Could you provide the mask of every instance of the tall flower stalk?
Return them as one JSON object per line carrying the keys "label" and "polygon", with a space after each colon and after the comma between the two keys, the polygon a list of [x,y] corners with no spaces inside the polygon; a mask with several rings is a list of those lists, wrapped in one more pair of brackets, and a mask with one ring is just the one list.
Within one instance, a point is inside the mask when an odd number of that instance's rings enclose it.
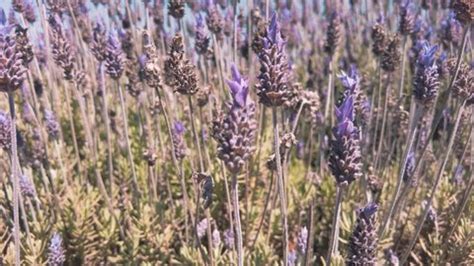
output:
{"label": "tall flower stalk", "polygon": [[438,47],[425,44],[418,58],[416,72],[413,78],[413,94],[416,104],[414,117],[407,143],[400,165],[401,165],[396,187],[395,192],[390,203],[388,211],[380,228],[379,237],[382,237],[385,230],[389,227],[391,218],[401,190],[408,160],[410,151],[412,151],[413,144],[416,136],[418,120],[421,118],[425,111],[432,107],[437,96],[439,84],[438,73],[438,69],[435,63],[435,53]]}
{"label": "tall flower stalk", "polygon": [[113,35],[109,35],[106,48],[105,61],[105,71],[111,78],[115,80],[118,88],[123,121],[125,134],[125,138],[127,151],[127,156],[129,161],[130,167],[132,174],[132,180],[135,192],[138,194],[139,190],[133,155],[131,149],[131,145],[129,137],[128,121],[126,112],[124,95],[122,85],[121,87],[120,78],[124,70],[124,58],[122,49],[120,48],[120,44],[117,38]]}
{"label": "tall flower stalk", "polygon": [[16,43],[14,37],[11,33],[12,25],[5,26],[0,26],[0,91],[8,93],[8,101],[10,112],[10,139],[11,171],[13,182],[13,205],[14,227],[13,231],[15,252],[15,264],[20,266],[20,223],[19,219],[20,191],[20,185],[19,181],[20,177],[20,169],[18,157],[16,122],[16,118],[14,98],[14,91],[20,88],[25,78],[27,69],[24,66],[22,58],[22,53],[16,49]]}
{"label": "tall flower stalk", "polygon": [[238,182],[237,178],[244,168],[254,149],[255,133],[256,128],[255,111],[255,104],[248,95],[249,91],[249,87],[247,82],[241,75],[234,64],[231,69],[232,75],[232,79],[227,81],[232,97],[232,101],[227,104],[229,109],[226,115],[215,121],[213,128],[213,136],[219,144],[217,150],[218,156],[224,163],[227,169],[232,174],[231,189],[231,198],[234,216],[235,234],[236,238],[237,256],[238,266],[244,265],[244,254],[238,191]]}
{"label": "tall flower stalk", "polygon": [[340,212],[343,194],[348,185],[353,182],[361,176],[361,155],[359,139],[359,132],[354,123],[355,115],[353,94],[348,94],[344,99],[340,106],[335,108],[335,114],[337,123],[332,130],[333,138],[331,141],[331,148],[329,160],[329,167],[336,180],[336,199],[328,252],[326,258],[326,265],[330,264],[332,256],[338,254],[338,246],[339,226]]}
{"label": "tall flower stalk", "polygon": [[278,186],[280,201],[281,214],[283,230],[283,259],[284,265],[288,265],[288,224],[286,196],[286,191],[283,178],[282,162],[281,159],[277,108],[283,104],[289,92],[288,88],[289,72],[287,58],[285,52],[285,43],[281,35],[280,26],[277,20],[276,12],[272,17],[269,25],[266,30],[266,34],[262,37],[263,46],[258,55],[261,64],[260,73],[258,76],[257,93],[260,103],[272,109],[273,138],[273,150],[275,157]]}

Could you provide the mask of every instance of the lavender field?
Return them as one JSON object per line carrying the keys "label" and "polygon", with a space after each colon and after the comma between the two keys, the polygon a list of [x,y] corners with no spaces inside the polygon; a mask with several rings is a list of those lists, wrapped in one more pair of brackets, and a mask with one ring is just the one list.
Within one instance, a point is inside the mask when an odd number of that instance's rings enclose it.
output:
{"label": "lavender field", "polygon": [[3,0],[0,7],[0,265],[433,265],[474,265],[474,199],[473,195],[474,115],[473,0],[129,0]]}

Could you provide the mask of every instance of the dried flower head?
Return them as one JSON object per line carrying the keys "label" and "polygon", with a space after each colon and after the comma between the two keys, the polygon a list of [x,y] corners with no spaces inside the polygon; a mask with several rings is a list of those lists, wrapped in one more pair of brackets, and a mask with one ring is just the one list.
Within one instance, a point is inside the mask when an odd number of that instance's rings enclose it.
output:
{"label": "dried flower head", "polygon": [[341,36],[341,20],[339,15],[337,11],[334,11],[330,14],[329,19],[329,23],[326,34],[326,40],[324,48],[326,53],[330,56],[333,56],[339,44]]}
{"label": "dried flower head", "polygon": [[168,4],[168,11],[170,15],[177,19],[179,19],[183,18],[185,11],[185,1],[183,0],[170,0]]}
{"label": "dried flower head", "polygon": [[386,33],[384,25],[383,27],[384,20],[382,15],[377,21],[375,25],[372,28],[371,36],[372,38],[373,43],[372,47],[372,51],[374,55],[378,57],[381,56],[385,49],[386,45]]}
{"label": "dried flower head", "polygon": [[63,74],[65,79],[71,81],[74,77],[74,69],[75,61],[74,54],[75,54],[69,41],[66,37],[64,33],[58,17],[54,16],[50,16],[48,21],[50,25],[51,33],[51,44],[52,54],[53,58],[57,65],[63,69]]}
{"label": "dried flower head", "polygon": [[153,88],[157,88],[161,87],[161,83],[160,74],[161,73],[160,62],[157,50],[154,44],[153,40],[147,31],[143,31],[143,38],[145,57],[140,57],[139,61],[143,68],[144,72],[144,77],[147,85]]}
{"label": "dried flower head", "polygon": [[210,3],[207,9],[207,16],[206,21],[209,31],[210,31],[216,35],[218,39],[222,38],[222,33],[224,25],[224,21],[216,5],[210,1]]}
{"label": "dried flower head", "polygon": [[423,47],[418,56],[416,66],[416,71],[413,80],[413,94],[416,101],[420,104],[424,106],[431,106],[436,98],[438,93],[439,81],[438,67],[435,62],[435,54],[439,46],[431,46],[426,42]]}
{"label": "dried flower head", "polygon": [[255,103],[248,97],[249,89],[247,82],[241,75],[235,65],[231,66],[232,75],[232,79],[227,81],[232,97],[232,102],[228,103],[228,113],[219,120],[214,122],[213,131],[213,136],[218,143],[218,157],[223,160],[227,168],[231,173],[236,174],[240,172],[245,163],[251,155],[254,148],[253,144],[255,136],[256,125],[255,114]]}
{"label": "dried flower head", "polygon": [[347,260],[347,265],[376,265],[377,242],[376,221],[376,217],[375,215],[378,208],[377,204],[373,203],[369,203],[363,208],[358,211],[356,223],[356,227],[355,227],[349,242],[349,254]]}
{"label": "dried flower head", "polygon": [[409,0],[404,0],[402,4],[400,6],[400,13],[399,30],[400,34],[406,36],[412,33],[414,28],[415,18],[415,14],[413,10],[413,3]]}
{"label": "dried flower head", "polygon": [[183,39],[180,34],[176,34],[173,38],[170,45],[170,49],[168,53],[168,56],[164,63],[165,79],[166,84],[172,87],[175,92],[186,95],[191,95],[195,94],[198,90],[197,83],[197,76],[195,72],[195,66],[185,57],[184,50]]}
{"label": "dried flower head", "polygon": [[261,65],[260,70],[260,74],[258,75],[257,94],[261,103],[267,106],[280,106],[285,102],[288,93],[289,69],[286,55],[284,49],[284,42],[282,38],[276,13],[274,13],[272,17],[271,22],[267,29],[265,36],[263,39],[263,45],[262,49],[258,55]]}
{"label": "dried flower head", "polygon": [[18,25],[17,27],[16,25],[15,31],[16,51],[21,54],[23,63],[25,66],[32,61],[34,56],[33,51],[33,49],[28,37],[27,33],[27,29],[22,27]]}
{"label": "dried flower head", "polygon": [[[457,97],[461,100],[466,100],[468,104],[474,104],[474,69],[466,63],[461,62],[459,68],[457,77],[453,84],[452,91],[453,89],[453,95]],[[451,76],[455,76],[455,72],[456,62],[454,58],[447,61],[447,66],[448,70]]]}
{"label": "dried flower head", "polygon": [[386,41],[387,45],[386,49],[383,51],[381,61],[381,65],[382,69],[388,72],[392,72],[396,70],[400,64],[400,40],[397,34],[390,36]]}
{"label": "dried flower head", "polygon": [[124,58],[124,54],[120,46],[120,43],[116,36],[110,33],[107,42],[105,58],[105,69],[106,73],[110,75],[111,78],[116,79],[120,78],[124,70],[125,59]]}
{"label": "dried flower head", "polygon": [[100,62],[104,61],[107,55],[107,32],[105,28],[102,23],[97,23],[94,27],[92,33],[92,39],[90,43],[90,48],[92,53],[96,59]]}
{"label": "dried flower head", "polygon": [[336,107],[336,111],[337,125],[332,129],[333,137],[331,141],[331,150],[329,160],[329,167],[338,184],[348,183],[349,184],[361,176],[361,154],[359,140],[359,132],[354,124],[354,103],[353,96],[346,97],[339,107]]}
{"label": "dried flower head", "polygon": [[451,4],[451,9],[455,12],[457,20],[458,20],[464,25],[469,25],[472,21],[474,18],[474,2],[471,0],[453,0]]}

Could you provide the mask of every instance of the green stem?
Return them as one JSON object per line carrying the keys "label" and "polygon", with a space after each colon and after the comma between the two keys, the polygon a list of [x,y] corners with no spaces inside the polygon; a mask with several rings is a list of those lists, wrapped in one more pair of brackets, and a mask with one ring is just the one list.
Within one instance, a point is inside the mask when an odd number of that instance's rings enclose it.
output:
{"label": "green stem", "polygon": [[278,123],[277,111],[276,107],[272,107],[272,115],[274,139],[274,149],[276,166],[277,174],[279,195],[282,220],[283,232],[283,256],[284,266],[288,265],[288,222],[285,190],[283,177],[282,166],[280,151],[280,145]]}

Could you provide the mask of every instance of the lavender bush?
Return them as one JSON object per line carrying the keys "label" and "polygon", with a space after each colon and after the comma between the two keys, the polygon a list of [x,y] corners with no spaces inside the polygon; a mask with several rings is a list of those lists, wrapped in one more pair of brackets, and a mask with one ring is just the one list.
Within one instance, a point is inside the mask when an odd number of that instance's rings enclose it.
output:
{"label": "lavender bush", "polygon": [[474,6],[470,0],[434,1],[280,1],[178,0],[128,1],[106,0],[44,1],[16,0],[0,2],[0,257],[0,265],[373,265],[474,265],[474,245],[472,228],[474,71],[472,32]]}

